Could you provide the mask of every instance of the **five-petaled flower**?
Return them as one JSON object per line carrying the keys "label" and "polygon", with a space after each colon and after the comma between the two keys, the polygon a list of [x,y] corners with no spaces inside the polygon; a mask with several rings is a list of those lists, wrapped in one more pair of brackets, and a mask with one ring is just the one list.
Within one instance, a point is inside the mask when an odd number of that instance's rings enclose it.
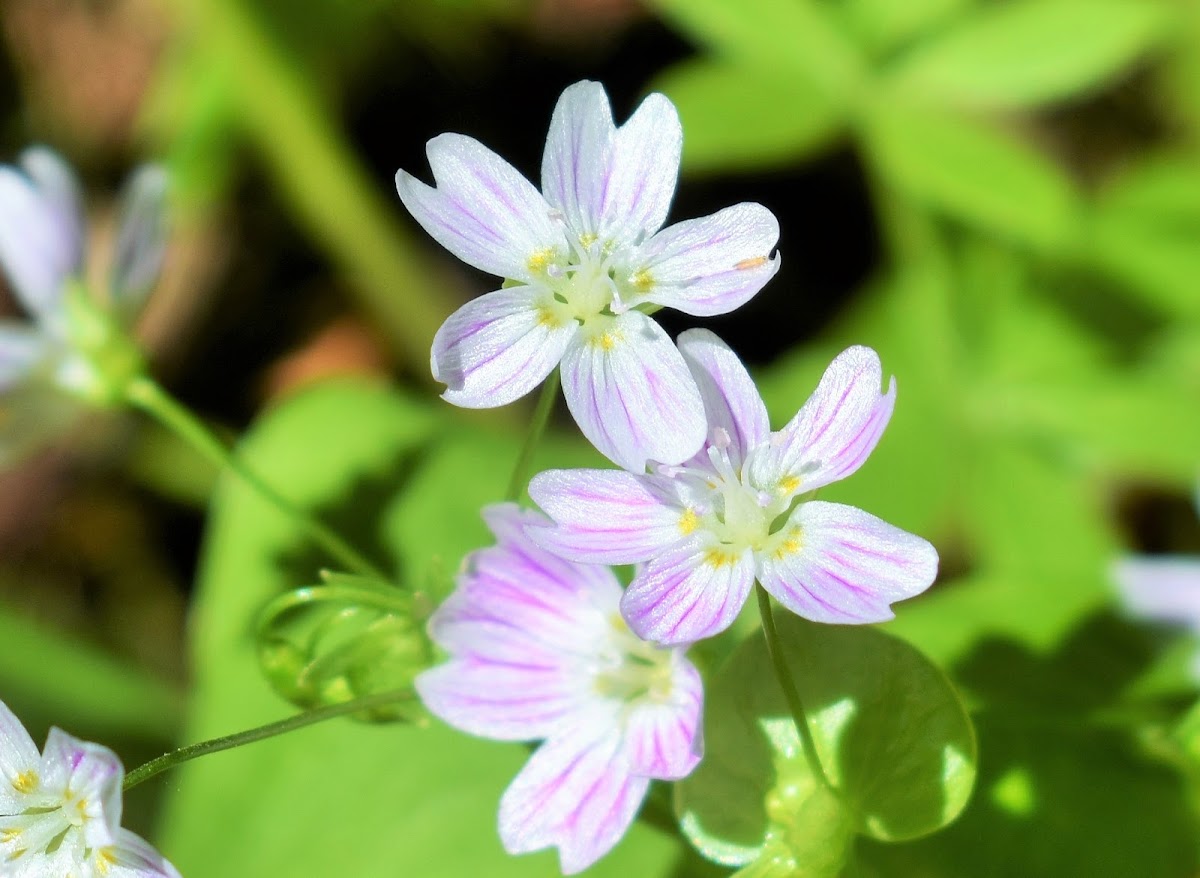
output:
{"label": "five-petaled flower", "polygon": [[139,355],[118,329],[133,324],[160,272],[165,244],[164,199],[167,178],[160,168],[146,165],[130,179],[124,198],[107,299],[101,302],[83,293],[84,226],[78,185],[70,168],[49,149],[34,147],[22,153],[19,168],[0,166],[0,267],[32,323],[0,320],[0,401],[5,417],[0,420],[0,467],[69,426],[82,403],[105,404],[112,402],[121,376],[140,367]]}
{"label": "five-petaled flower", "polygon": [[78,740],[56,728],[51,729],[42,754],[21,724],[4,703],[0,701],[0,873],[9,878],[179,878],[179,873],[144,840],[120,826],[123,767],[114,753],[103,746]]}
{"label": "five-petaled flower", "polygon": [[464,262],[505,279],[504,288],[471,301],[450,316],[435,337],[431,357],[433,375],[449,386],[443,397],[459,406],[481,408],[503,405],[528,393],[560,365],[565,399],[582,432],[604,455],[627,469],[643,473],[647,460],[678,464],[694,455],[705,439],[702,408],[695,384],[669,336],[645,313],[663,305],[698,317],[727,313],[752,298],[777,271],[778,222],[763,205],[744,203],[663,229],[679,170],[682,133],[676,109],[662,94],[650,94],[622,127],[615,127],[603,86],[586,80],[566,88],[555,108],[543,157],[541,193],[509,164],[475,140],[455,133],[437,136],[426,146],[436,189],[399,170],[396,185],[404,205],[431,236]]}
{"label": "five-petaled flower", "polygon": [[530,483],[529,494],[557,525],[531,529],[533,540],[564,557],[580,562],[623,564],[646,562],[622,598],[622,612],[637,635],[665,644],[689,643],[719,633],[733,622],[756,579],[789,610],[811,620],[833,623],[868,623],[892,618],[889,604],[924,591],[936,577],[937,553],[929,543],[854,507],[804,498],[808,493],[850,475],[862,465],[879,440],[893,410],[895,389],[881,395],[882,372],[878,356],[867,347],[852,347],[833,360],[812,397],[780,432],[770,433],[766,409],[745,367],[722,341],[704,329],[682,333],[678,344],[701,390],[710,432],[706,447],[684,466],[660,466],[655,473],[640,475],[608,470],[560,470],[541,473]]}
{"label": "five-petaled flower", "polygon": [[504,503],[483,512],[499,544],[470,555],[454,592],[430,619],[430,637],[450,654],[450,661],[417,677],[417,689],[429,710],[456,728],[490,739],[524,741],[544,740],[503,795],[499,815],[500,838],[509,853],[522,853],[556,845],[564,874],[579,872],[601,857],[622,837],[635,815],[652,779],[677,779],[686,776],[700,759],[701,677],[679,648],[660,648],[634,637],[618,614],[622,589],[608,567],[573,564],[530,543],[527,530],[546,521],[539,514]]}

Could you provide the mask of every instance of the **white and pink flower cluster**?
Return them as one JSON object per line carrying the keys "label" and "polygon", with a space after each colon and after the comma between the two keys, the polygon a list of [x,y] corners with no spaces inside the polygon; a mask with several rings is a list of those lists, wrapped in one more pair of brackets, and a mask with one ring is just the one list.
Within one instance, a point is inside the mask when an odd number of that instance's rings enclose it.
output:
{"label": "white and pink flower cluster", "polygon": [[[598,83],[581,82],[565,90],[554,112],[543,159],[541,192],[498,156],[473,139],[447,133],[427,145],[436,188],[400,171],[396,182],[405,207],[436,240],[467,263],[505,279],[502,287],[463,306],[446,321],[433,342],[432,369],[451,403],[474,408],[503,405],[528,393],[559,367],[566,403],[584,435],[621,469],[549,471],[534,477],[528,491],[542,513],[504,505],[484,511],[498,544],[468,557],[455,592],[431,619],[430,633],[450,659],[417,679],[419,692],[431,712],[464,731],[492,739],[543,742],[502,797],[498,829],[509,852],[558,847],[564,873],[582,871],[609,850],[629,827],[652,779],[673,780],[687,775],[701,758],[702,678],[684,654],[688,645],[729,628],[757,582],[791,612],[822,623],[872,623],[892,617],[891,604],[924,591],[936,577],[937,553],[929,543],[854,507],[812,499],[814,492],[855,472],[877,445],[894,409],[895,380],[884,390],[880,358],[867,347],[852,347],[833,360],[812,397],[782,430],[771,432],[764,403],[738,356],[711,331],[688,330],[674,343],[649,315],[664,305],[698,317],[727,313],[753,297],[778,270],[778,221],[760,204],[742,204],[663,228],[681,161],[682,132],[676,110],[663,95],[650,95],[623,126],[615,127],[606,94]],[[607,565],[631,565],[637,571],[624,591]]]}

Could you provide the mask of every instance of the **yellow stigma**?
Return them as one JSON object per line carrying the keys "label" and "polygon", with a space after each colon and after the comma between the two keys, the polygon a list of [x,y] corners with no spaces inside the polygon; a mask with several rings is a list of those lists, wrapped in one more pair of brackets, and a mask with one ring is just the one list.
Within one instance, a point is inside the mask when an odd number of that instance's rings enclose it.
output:
{"label": "yellow stigma", "polygon": [[37,773],[32,770],[28,770],[17,775],[11,782],[12,787],[19,793],[26,794],[31,792],[38,786],[39,780]]}
{"label": "yellow stigma", "polygon": [[774,559],[779,560],[789,555],[798,553],[802,547],[801,533],[799,529],[795,528],[780,536],[782,537],[772,553]]}
{"label": "yellow stigma", "polygon": [[631,281],[632,286],[639,292],[644,293],[649,292],[653,287],[655,282],[648,269],[643,268],[639,270],[632,276]]}
{"label": "yellow stigma", "polygon": [[704,557],[704,563],[709,566],[715,569],[719,569],[724,566],[733,564],[736,559],[735,555],[718,547],[714,547],[707,550]]}
{"label": "yellow stigma", "polygon": [[801,479],[793,475],[789,475],[782,479],[779,484],[778,489],[781,494],[791,494],[801,485]]}
{"label": "yellow stigma", "polygon": [[553,248],[542,248],[531,254],[527,261],[527,268],[532,273],[538,273],[544,271],[549,264],[554,260],[554,252]]}
{"label": "yellow stigma", "polygon": [[760,256],[739,261],[735,266],[735,269],[740,271],[745,270],[750,270],[761,266],[767,263],[767,257]]}
{"label": "yellow stigma", "polygon": [[699,518],[695,512],[690,508],[685,510],[679,521],[679,528],[682,534],[686,535],[692,533],[697,527],[699,523]]}
{"label": "yellow stigma", "polygon": [[112,867],[116,862],[116,858],[112,848],[102,848],[97,852],[95,862],[97,874],[101,876],[107,875]]}
{"label": "yellow stigma", "polygon": [[579,236],[579,242],[582,247],[586,249],[595,244],[599,237],[594,233],[584,233]]}

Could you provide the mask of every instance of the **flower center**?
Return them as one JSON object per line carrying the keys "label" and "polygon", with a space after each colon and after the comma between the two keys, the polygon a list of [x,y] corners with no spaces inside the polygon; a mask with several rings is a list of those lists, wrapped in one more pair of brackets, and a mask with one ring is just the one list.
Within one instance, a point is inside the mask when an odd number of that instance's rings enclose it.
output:
{"label": "flower center", "polygon": [[595,679],[595,690],[603,696],[617,699],[627,703],[646,698],[656,701],[663,701],[670,697],[672,689],[672,651],[642,640],[632,633],[618,611],[610,616],[610,638]]}
{"label": "flower center", "polygon": [[556,322],[563,323],[572,319],[589,330],[593,336],[602,339],[614,316],[636,306],[639,299],[653,287],[653,279],[646,269],[631,272],[620,265],[625,251],[611,242],[602,242],[593,234],[585,234],[574,238],[567,232],[572,244],[566,253],[554,248],[539,250],[528,259],[527,266],[535,281],[547,294],[542,310]]}

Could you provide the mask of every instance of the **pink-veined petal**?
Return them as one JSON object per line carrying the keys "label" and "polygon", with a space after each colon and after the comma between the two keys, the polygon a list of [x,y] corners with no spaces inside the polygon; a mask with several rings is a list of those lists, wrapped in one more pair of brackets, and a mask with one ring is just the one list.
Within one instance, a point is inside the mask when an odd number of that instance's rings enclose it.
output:
{"label": "pink-veined petal", "polygon": [[168,178],[165,169],[156,165],[145,165],[136,170],[126,185],[122,195],[115,256],[110,277],[111,294],[115,311],[126,324],[130,324],[137,318],[150,292],[158,280],[163,264],[167,241],[167,200]]}
{"label": "pink-veined petal", "polygon": [[593,334],[581,332],[567,349],[562,361],[563,392],[568,406],[582,432],[603,455],[631,472],[643,473],[648,460],[674,465],[690,459],[703,445],[706,431],[702,399],[681,354],[667,335],[648,315],[632,310],[612,319],[605,331]]}
{"label": "pink-veined petal", "polygon": [[78,271],[81,258],[80,220],[78,215],[66,209],[67,195],[59,186],[70,172],[49,151],[39,150],[23,157],[35,170],[37,177],[28,176],[10,167],[0,167],[0,262],[17,296],[25,306],[41,320],[58,324],[64,284],[69,277]]}
{"label": "pink-veined petal", "polygon": [[676,655],[673,662],[671,695],[666,701],[644,700],[631,708],[625,718],[623,730],[625,757],[635,775],[667,780],[677,780],[687,776],[700,761],[703,751],[702,722],[703,700],[703,679],[693,664],[681,655]]}
{"label": "pink-veined petal", "polygon": [[1163,556],[1165,557],[1130,557],[1122,559],[1114,565],[1113,574],[1124,604],[1132,614],[1145,619],[1186,625],[1194,631],[1200,631],[1200,558]]}
{"label": "pink-veined petal", "polygon": [[870,347],[854,346],[841,353],[826,370],[816,390],[792,420],[772,438],[769,450],[755,459],[751,466],[751,479],[765,488],[784,480],[794,480],[798,483],[791,493],[811,491],[847,477],[861,467],[878,443],[893,411],[896,393],[895,378],[891,379],[886,393],[881,393],[882,369],[878,355]]}
{"label": "pink-veined petal", "polygon": [[525,395],[541,383],[561,360],[570,340],[577,333],[577,323],[552,320],[538,303],[539,290],[527,285],[492,292],[466,303],[450,316],[436,333],[431,350],[431,368],[434,378],[448,386],[442,397],[456,405],[467,408],[489,408],[507,404]]}
{"label": "pink-veined petal", "polygon": [[645,98],[627,122],[618,129],[613,139],[611,158],[603,188],[602,228],[597,230],[602,239],[636,244],[658,231],[666,220],[678,178],[683,136],[682,127],[675,107],[663,94],[653,93]]}
{"label": "pink-veined petal", "polygon": [[562,211],[575,234],[598,233],[603,205],[603,186],[610,157],[615,129],[607,96],[602,85],[591,81],[582,81],[569,86],[560,96],[553,113],[542,161],[542,185],[544,196],[551,206]]}
{"label": "pink-veined petal", "polygon": [[776,273],[780,264],[778,255],[771,256],[779,237],[778,222],[772,213],[759,203],[740,203],[706,217],[680,222],[660,231],[636,251],[627,267],[633,284],[647,290],[642,299],[697,316],[711,316],[730,312],[752,298]]}
{"label": "pink-veined petal", "polygon": [[819,501],[801,503],[781,533],[781,544],[773,550],[759,553],[757,575],[764,588],[791,612],[813,621],[840,624],[854,624],[886,621],[894,616],[889,604],[924,592],[937,577],[938,553],[928,541],[887,523],[855,507]]}
{"label": "pink-veined petal", "polygon": [[503,794],[500,805],[498,824],[501,840],[508,853],[521,854],[552,846],[558,849],[563,874],[576,874],[594,863],[615,846],[631,824],[650,784],[649,778],[632,776],[621,755],[619,729],[596,719],[549,740],[536,751]]}
{"label": "pink-veined petal", "polygon": [[592,564],[628,564],[646,561],[686,535],[689,525],[684,518],[685,510],[672,500],[661,479],[612,470],[547,470],[534,477],[529,484],[529,496],[554,522],[554,526],[535,525],[529,529],[530,536],[536,543],[563,557]]}
{"label": "pink-veined petal", "polygon": [[180,873],[146,841],[132,832],[122,828],[118,830],[115,845],[106,851],[105,868],[97,872],[105,878],[181,878]]}
{"label": "pink-veined petal", "polygon": [[442,134],[427,143],[427,153],[436,185],[432,188],[401,169],[395,179],[399,196],[410,213],[435,240],[464,262],[491,274],[514,279],[530,279],[529,260],[546,249],[561,250],[565,245],[564,226],[535,187],[502,158],[472,138],[456,134]]}
{"label": "pink-veined petal", "polygon": [[116,754],[107,747],[78,739],[55,727],[50,730],[43,752],[42,768],[47,786],[66,788],[84,804],[86,819],[83,826],[89,847],[104,847],[114,843],[121,819],[122,808],[121,789],[124,776],[123,766]]}
{"label": "pink-veined petal", "polygon": [[727,451],[734,469],[739,469],[749,451],[765,441],[770,433],[768,413],[756,386],[740,360],[728,345],[712,332],[702,329],[692,329],[681,334],[678,339],[678,347],[695,379],[703,401],[709,428],[708,443],[712,444],[716,430],[724,431],[729,440]]}
{"label": "pink-veined petal", "polygon": [[715,543],[709,535],[696,534],[649,562],[636,576],[622,598],[621,611],[631,629],[643,639],[667,645],[687,644],[714,636],[730,626],[740,611],[754,582],[754,557],[750,548],[734,553]]}

